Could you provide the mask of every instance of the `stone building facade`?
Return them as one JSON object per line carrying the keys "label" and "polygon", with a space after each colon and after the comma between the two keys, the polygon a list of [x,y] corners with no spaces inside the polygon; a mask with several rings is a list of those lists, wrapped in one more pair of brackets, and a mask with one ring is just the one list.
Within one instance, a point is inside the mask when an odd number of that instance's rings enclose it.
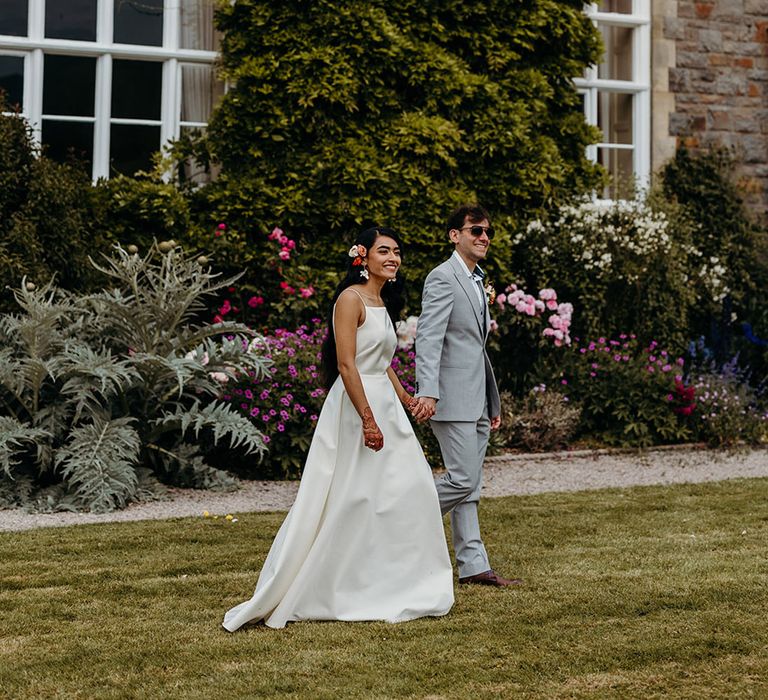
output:
{"label": "stone building facade", "polygon": [[719,145],[733,148],[739,165],[738,173],[746,201],[754,212],[765,219],[768,215],[768,0],[655,0],[653,8],[652,53],[652,168],[657,169],[682,143],[693,150]]}

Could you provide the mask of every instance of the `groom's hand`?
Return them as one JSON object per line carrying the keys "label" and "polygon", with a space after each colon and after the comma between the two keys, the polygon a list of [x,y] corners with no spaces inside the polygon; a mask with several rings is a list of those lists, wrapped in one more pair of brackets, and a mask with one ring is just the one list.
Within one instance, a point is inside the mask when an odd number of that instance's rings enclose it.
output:
{"label": "groom's hand", "polygon": [[435,414],[437,402],[435,398],[422,396],[417,398],[411,412],[415,420],[420,423],[430,419]]}
{"label": "groom's hand", "polygon": [[500,427],[501,423],[501,416],[499,415],[491,418],[490,427],[491,430],[496,430]]}

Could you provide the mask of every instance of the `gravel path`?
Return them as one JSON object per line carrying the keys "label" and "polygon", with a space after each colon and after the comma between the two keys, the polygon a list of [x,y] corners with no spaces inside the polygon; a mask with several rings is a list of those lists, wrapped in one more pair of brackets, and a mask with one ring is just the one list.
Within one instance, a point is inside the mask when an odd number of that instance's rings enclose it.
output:
{"label": "gravel path", "polygon": [[[588,490],[639,485],[709,482],[735,478],[768,477],[768,448],[746,449],[736,452],[713,451],[695,447],[653,449],[642,452],[609,450],[497,456],[488,458],[485,466],[484,497],[533,494],[547,492]],[[43,527],[58,527],[79,524],[170,518],[201,515],[205,510],[218,515],[242,512],[287,510],[293,502],[299,482],[254,481],[244,482],[240,490],[228,494],[195,490],[169,489],[170,500],[135,504],[121,511],[100,515],[85,513],[29,514],[19,510],[0,510],[0,531],[17,531]]]}

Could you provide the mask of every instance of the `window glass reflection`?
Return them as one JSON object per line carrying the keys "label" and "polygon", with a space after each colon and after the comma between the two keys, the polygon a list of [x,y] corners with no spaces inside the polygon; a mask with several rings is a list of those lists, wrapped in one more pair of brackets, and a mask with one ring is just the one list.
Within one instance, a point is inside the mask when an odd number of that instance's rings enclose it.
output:
{"label": "window glass reflection", "polygon": [[87,57],[45,55],[44,60],[43,93],[43,113],[49,115],[94,116],[96,58]]}
{"label": "window glass reflection", "polygon": [[89,41],[96,41],[96,22],[97,0],[45,0],[45,37]]}
{"label": "window glass reflection", "polygon": [[114,171],[127,175],[133,175],[139,170],[149,170],[152,165],[152,156],[160,147],[160,126],[133,125],[113,124],[111,128],[111,166]]}
{"label": "window glass reflection", "polygon": [[23,90],[24,68],[24,57],[14,56],[0,55],[0,90],[5,93],[5,104],[3,109],[23,111]]}
{"label": "window glass reflection", "polygon": [[604,12],[628,14],[632,14],[632,0],[600,0],[598,3],[598,10]]}
{"label": "window glass reflection", "polygon": [[119,43],[161,46],[163,37],[163,0],[114,0],[114,42]]}
{"label": "window glass reflection", "polygon": [[27,36],[28,32],[28,0],[0,0],[0,35]]}
{"label": "window glass reflection", "polygon": [[74,159],[84,163],[90,168],[93,157],[93,133],[94,127],[93,123],[81,122],[63,122],[44,118],[42,125],[42,140],[45,154],[51,158],[60,162],[66,162]]}
{"label": "window glass reflection", "polygon": [[629,81],[633,79],[632,70],[633,42],[634,32],[632,28],[600,24],[599,29],[602,36],[604,47],[604,53],[598,68],[598,78],[602,79],[625,80]]}
{"label": "window glass reflection", "polygon": [[214,51],[218,49],[218,36],[214,28],[214,0],[181,0],[180,31],[179,41],[182,48]]}
{"label": "window glass reflection", "polygon": [[612,199],[631,198],[634,186],[633,149],[598,148],[598,163],[604,167],[610,176],[609,184],[604,188],[603,197]]}
{"label": "window glass reflection", "polygon": [[632,144],[633,126],[632,122],[633,112],[633,95],[628,93],[604,92],[598,91],[598,127],[602,130],[604,143],[627,144]]}
{"label": "window glass reflection", "polygon": [[121,60],[113,60],[112,89],[112,117],[117,118],[148,119],[161,119],[162,66],[161,62]]}

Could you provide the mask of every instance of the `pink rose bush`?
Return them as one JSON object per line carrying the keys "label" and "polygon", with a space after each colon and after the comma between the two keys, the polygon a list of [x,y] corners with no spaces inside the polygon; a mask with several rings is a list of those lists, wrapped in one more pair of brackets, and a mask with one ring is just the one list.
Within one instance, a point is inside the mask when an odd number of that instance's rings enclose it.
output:
{"label": "pink rose bush", "polygon": [[[547,315],[548,327],[544,328],[541,333],[544,338],[551,338],[556,347],[570,344],[571,340],[569,332],[573,313],[573,306],[569,303],[558,303],[556,290],[549,288],[540,290],[537,298],[529,294],[514,284],[509,284],[503,293],[496,296],[495,304],[502,312],[511,310],[525,316],[537,318]],[[547,312],[555,312],[548,315]]]}

